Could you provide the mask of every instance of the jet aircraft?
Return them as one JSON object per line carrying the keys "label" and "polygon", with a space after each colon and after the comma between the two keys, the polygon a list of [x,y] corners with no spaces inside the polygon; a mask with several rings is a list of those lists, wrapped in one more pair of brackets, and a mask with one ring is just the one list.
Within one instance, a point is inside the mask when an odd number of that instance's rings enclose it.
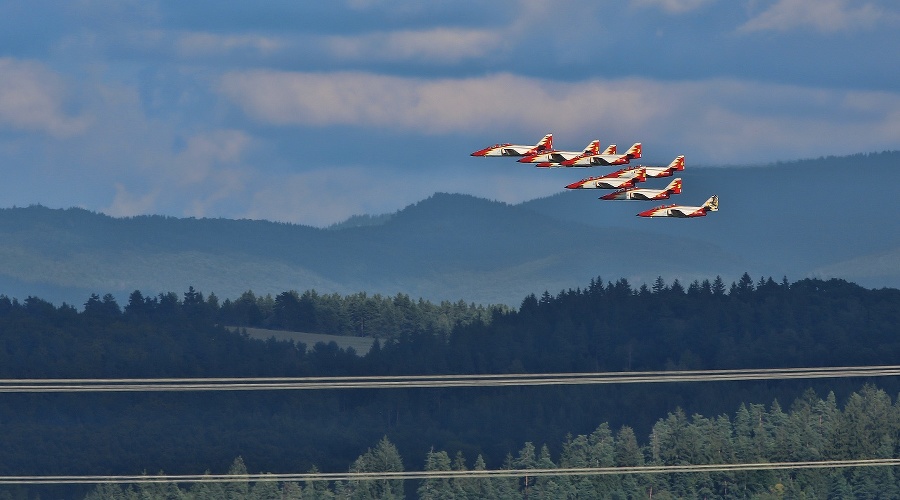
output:
{"label": "jet aircraft", "polygon": [[667,167],[657,167],[645,166],[647,177],[655,178],[664,177],[669,177],[673,175],[675,171],[680,171],[684,170],[684,156],[677,156]]}
{"label": "jet aircraft", "polygon": [[601,196],[600,199],[607,200],[656,200],[667,199],[673,194],[680,194],[682,190],[682,178],[675,178],[663,189],[633,188],[626,188]]}
{"label": "jet aircraft", "polygon": [[581,151],[567,151],[551,150],[536,154],[528,155],[516,160],[521,163],[545,163],[543,162],[558,163],[578,156],[599,154],[599,140],[595,140],[590,142],[586,148]]}
{"label": "jet aircraft", "polygon": [[604,154],[590,155],[561,162],[559,166],[568,167],[584,167],[607,166],[628,164],[631,159],[636,159],[641,157],[641,151],[642,147],[641,143],[636,143],[623,154]]}
{"label": "jet aircraft", "polygon": [[709,211],[718,211],[718,197],[714,195],[700,206],[664,205],[642,212],[636,215],[643,217],[670,217],[685,218],[706,216]]}
{"label": "jet aircraft", "polygon": [[[556,168],[564,166],[559,162],[547,161],[538,163],[534,166],[542,168]],[[613,144],[608,146],[601,154],[616,154],[616,145]],[[589,153],[585,152],[578,155],[570,159],[576,159],[596,154],[598,153]]]}
{"label": "jet aircraft", "polygon": [[515,145],[508,143],[499,144],[473,152],[470,156],[524,156],[541,153],[552,150],[552,134],[546,134],[535,146],[519,145]]}
{"label": "jet aircraft", "polygon": [[637,183],[646,181],[646,173],[643,167],[638,168],[622,169],[607,175],[590,177],[568,185],[565,187],[568,189],[614,189],[633,188]]}

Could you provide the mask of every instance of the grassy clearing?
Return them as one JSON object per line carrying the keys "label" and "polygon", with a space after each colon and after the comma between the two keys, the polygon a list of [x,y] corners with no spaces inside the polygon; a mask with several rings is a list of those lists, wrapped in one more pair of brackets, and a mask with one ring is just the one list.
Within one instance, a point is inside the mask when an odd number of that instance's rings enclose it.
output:
{"label": "grassy clearing", "polygon": [[361,356],[366,354],[371,348],[375,339],[371,337],[354,337],[300,332],[252,328],[227,327],[231,330],[246,330],[247,334],[252,338],[266,340],[273,337],[278,341],[292,340],[296,343],[306,343],[307,349],[311,349],[319,342],[326,343],[335,342],[339,348],[344,349],[351,347]]}

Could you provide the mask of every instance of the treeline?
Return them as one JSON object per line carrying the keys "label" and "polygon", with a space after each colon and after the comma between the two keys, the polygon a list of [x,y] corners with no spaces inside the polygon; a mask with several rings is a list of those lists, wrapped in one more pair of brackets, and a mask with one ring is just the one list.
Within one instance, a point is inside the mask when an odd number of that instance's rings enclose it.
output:
{"label": "treeline", "polygon": [[437,305],[424,299],[412,300],[408,295],[400,293],[392,297],[375,294],[371,296],[363,292],[344,296],[337,294],[319,294],[314,289],[299,293],[293,290],[280,293],[273,299],[270,295],[257,296],[250,290],[234,300],[226,299],[219,307],[216,300],[207,301],[212,315],[220,323],[233,326],[257,327],[339,335],[369,336],[384,339],[394,339],[420,333],[449,334],[454,327],[475,322],[488,322],[494,310],[506,311],[507,307],[500,305],[485,306],[472,303],[443,301]]}
{"label": "treeline", "polygon": [[[90,297],[81,309],[30,297],[22,301],[0,297],[0,378],[96,378],[534,373],[869,365],[893,365],[900,356],[900,289],[869,290],[845,281],[807,279],[794,282],[744,276],[729,285],[720,279],[684,284],[659,280],[647,286],[632,287],[626,280],[592,280],[587,287],[525,297],[518,309],[486,308],[484,318],[454,321],[445,335],[424,320],[405,330],[389,330],[364,357],[324,343],[302,349],[290,342],[260,341],[226,330],[219,298],[193,290],[147,297],[135,291],[123,307],[110,295]],[[130,474],[137,470],[195,473],[206,469],[223,470],[239,455],[263,470],[342,470],[369,445],[386,436],[399,448],[406,470],[417,470],[428,449],[459,451],[469,458],[481,455],[489,468],[501,468],[505,456],[524,442],[547,443],[551,456],[560,457],[567,433],[585,434],[605,420],[613,430],[629,425],[638,437],[650,435],[658,417],[679,406],[688,415],[720,415],[732,412],[743,402],[793,401],[808,387],[844,402],[865,380],[839,380],[589,386],[213,393],[51,394],[0,394],[0,475],[61,474]],[[892,377],[877,380],[886,392],[896,395],[900,386]],[[307,321],[300,313],[292,321]],[[377,320],[367,315],[366,326]]]}
{"label": "treeline", "polygon": [[[509,311],[507,306],[444,301],[436,304],[421,298],[414,300],[405,294],[399,293],[392,297],[362,292],[344,296],[337,294],[320,294],[312,289],[302,293],[292,290],[283,292],[274,297],[270,295],[258,296],[247,290],[239,298],[221,301],[213,292],[207,296],[191,287],[181,297],[173,292],[161,293],[155,296],[146,296],[140,291],[132,292],[123,308],[112,294],[90,296],[83,306],[83,316],[168,322],[185,320],[230,326],[265,328],[337,335],[366,336],[384,339],[392,339],[422,333],[436,334],[446,336],[454,327],[479,322],[488,322],[495,311]],[[0,294],[0,312],[23,308],[46,315],[56,315],[64,320],[76,317],[77,310],[73,305],[63,304],[58,308],[38,297],[28,297],[23,303]]]}
{"label": "treeline", "polygon": [[[526,442],[516,454],[508,453],[501,468],[513,470],[536,469],[774,463],[890,458],[900,457],[900,406],[881,389],[868,385],[850,395],[842,410],[831,392],[823,400],[811,389],[794,401],[786,412],[777,401],[768,406],[743,402],[735,414],[710,417],[695,414],[689,417],[679,408],[656,422],[646,440],[640,444],[632,427],[624,426],[615,431],[605,422],[589,434],[568,435],[555,458],[547,446]],[[769,499],[792,498],[896,498],[900,493],[900,478],[889,465],[873,467],[694,472],[686,473],[515,477],[503,478],[439,478],[414,481],[405,487],[421,500],[456,499],[527,499],[600,498],[619,499],[640,498]],[[87,495],[84,500],[244,499],[249,500],[290,499],[379,499],[404,497],[404,483],[398,479],[363,481],[312,482],[238,481],[227,483],[196,483],[185,489],[172,484],[142,484],[134,486],[100,485]],[[357,458],[349,467],[349,472],[401,472],[405,469],[397,448],[385,437],[376,446]],[[430,449],[417,470],[436,471],[487,470],[482,455],[469,462],[463,453]],[[247,475],[246,464],[238,457],[227,473],[233,475]]]}

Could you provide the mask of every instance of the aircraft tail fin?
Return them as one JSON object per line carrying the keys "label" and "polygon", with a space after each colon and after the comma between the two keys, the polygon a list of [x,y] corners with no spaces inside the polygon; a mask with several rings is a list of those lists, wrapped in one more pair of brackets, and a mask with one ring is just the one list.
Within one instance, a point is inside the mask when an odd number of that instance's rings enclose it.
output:
{"label": "aircraft tail fin", "polygon": [[638,169],[637,175],[635,176],[634,181],[635,183],[640,182],[645,182],[647,178],[646,169],[646,168],[641,167],[643,168]]}
{"label": "aircraft tail fin", "polygon": [[599,146],[600,140],[593,140],[583,151],[584,155],[585,154],[595,155],[599,153]]}
{"label": "aircraft tail fin", "polygon": [[681,155],[677,157],[669,164],[668,168],[675,170],[680,170],[678,171],[684,170],[684,157],[685,156]]}
{"label": "aircraft tail fin", "polygon": [[536,152],[543,152],[552,150],[552,133],[551,133],[544,136],[536,145],[533,149]]}
{"label": "aircraft tail fin", "polygon": [[703,204],[703,208],[709,211],[718,211],[718,195],[713,195]]}
{"label": "aircraft tail fin", "polygon": [[680,194],[682,191],[682,178],[674,178],[669,184],[664,191],[667,191],[672,194]]}
{"label": "aircraft tail fin", "polygon": [[642,147],[642,143],[636,143],[626,151],[626,156],[631,159],[641,158]]}
{"label": "aircraft tail fin", "polygon": [[618,147],[614,144],[610,144],[601,154],[608,155],[616,154],[617,148]]}

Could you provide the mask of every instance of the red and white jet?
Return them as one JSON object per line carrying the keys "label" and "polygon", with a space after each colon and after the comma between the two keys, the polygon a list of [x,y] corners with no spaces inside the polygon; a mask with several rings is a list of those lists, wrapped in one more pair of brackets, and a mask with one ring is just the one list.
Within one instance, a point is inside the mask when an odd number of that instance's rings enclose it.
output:
{"label": "red and white jet", "polygon": [[711,211],[718,211],[718,197],[715,194],[699,207],[695,206],[665,205],[661,206],[642,212],[636,215],[643,217],[668,217],[687,218],[704,216]]}
{"label": "red and white jet", "polygon": [[673,176],[675,171],[680,171],[684,170],[684,156],[677,156],[667,167],[657,167],[645,166],[647,177],[656,178]]}
{"label": "red and white jet", "polygon": [[526,156],[534,154],[538,154],[552,150],[552,134],[546,134],[535,146],[519,145],[515,145],[508,143],[499,144],[473,152],[470,156]]}
{"label": "red and white jet", "polygon": [[636,143],[623,154],[601,154],[584,156],[579,158],[568,160],[560,163],[560,166],[567,167],[583,167],[606,166],[628,164],[631,159],[636,159],[641,157],[641,151],[642,147],[641,143]]}
{"label": "red and white jet", "polygon": [[[576,159],[597,154],[615,154],[616,152],[616,145],[611,145],[606,148],[602,153],[599,152],[599,140],[598,145],[597,151],[589,152],[583,152],[569,159]],[[535,164],[536,167],[547,168],[555,168],[564,166],[560,162],[552,161],[546,161]]]}
{"label": "red and white jet", "polygon": [[605,195],[600,197],[600,199],[607,200],[658,200],[667,199],[673,194],[680,194],[682,190],[682,178],[675,178],[663,189],[631,188],[622,189]]}
{"label": "red and white jet", "polygon": [[552,150],[541,153],[524,156],[517,161],[521,163],[559,163],[569,159],[586,155],[590,155],[599,154],[599,140],[595,140],[590,142],[586,148],[581,151],[564,151]]}
{"label": "red and white jet", "polygon": [[623,169],[606,175],[586,178],[566,186],[567,189],[614,189],[633,188],[637,183],[646,181],[646,173],[643,167]]}

